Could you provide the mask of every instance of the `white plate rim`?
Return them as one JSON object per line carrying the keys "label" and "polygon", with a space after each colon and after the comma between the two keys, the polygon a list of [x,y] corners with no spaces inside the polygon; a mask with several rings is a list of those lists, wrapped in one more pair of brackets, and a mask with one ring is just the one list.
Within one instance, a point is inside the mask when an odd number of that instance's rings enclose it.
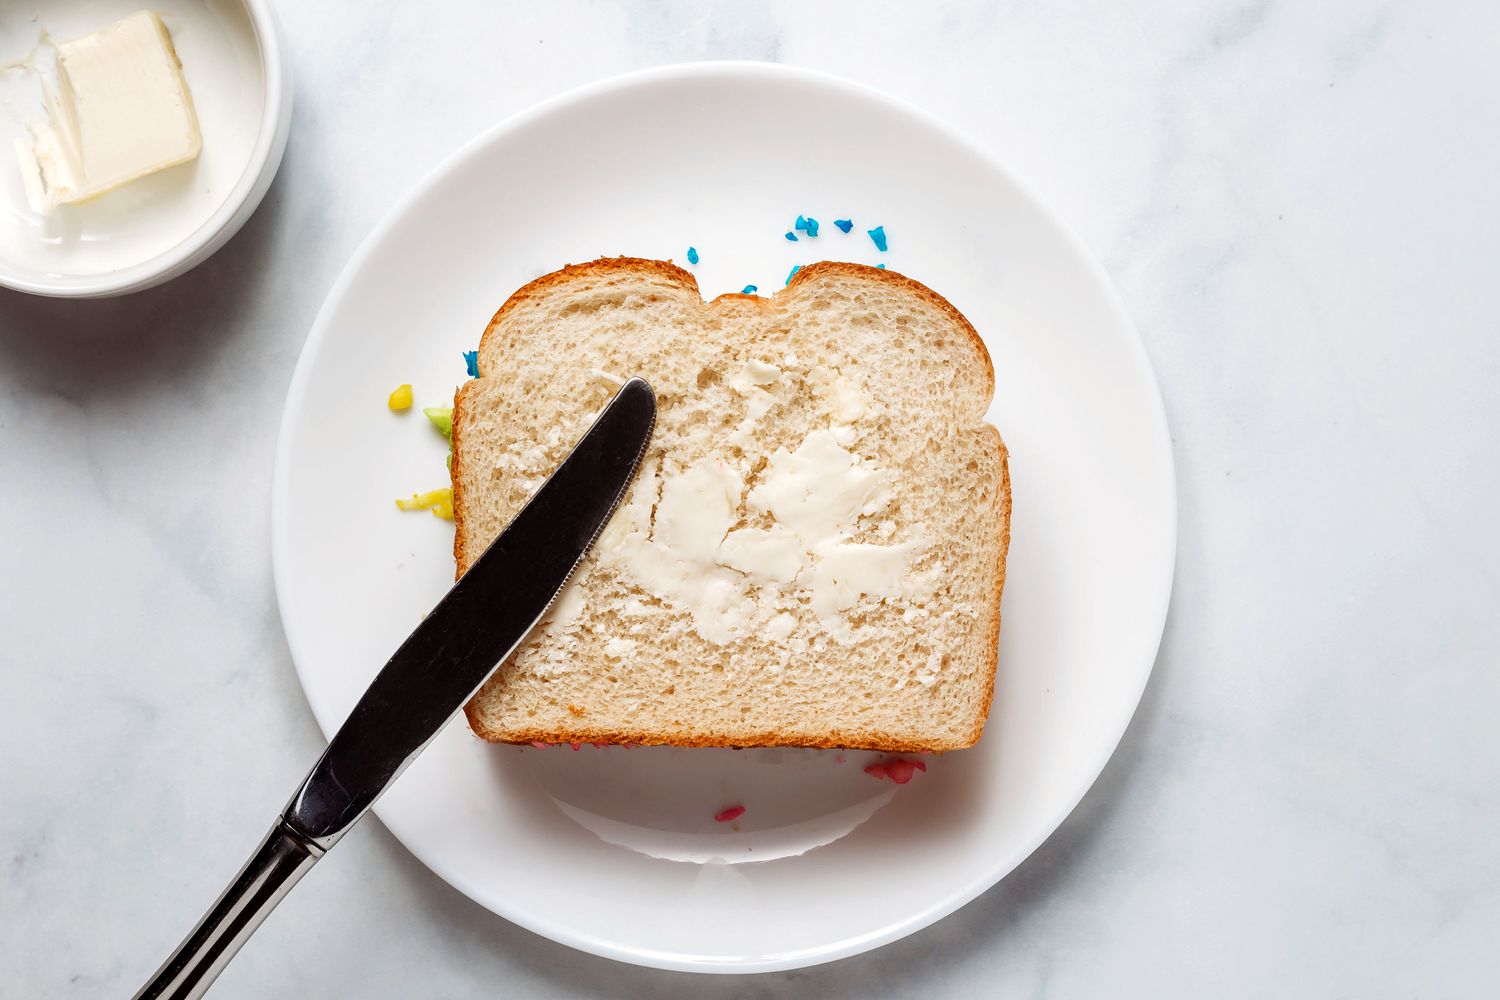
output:
{"label": "white plate rim", "polygon": [[[961,908],[1008,875],[1056,831],[1091,789],[1116,750],[1139,705],[1159,653],[1174,581],[1178,532],[1178,501],[1175,462],[1164,403],[1145,345],[1106,271],[1069,223],[1016,171],[955,127],[914,104],[873,87],[831,73],[778,63],[727,60],[679,63],[622,73],[582,85],[541,101],[480,132],[434,166],[393,204],[351,255],[325,297],[294,367],[278,435],[271,490],[271,555],[278,610],[301,688],[326,739],[342,720],[328,725],[314,700],[306,671],[297,653],[301,640],[286,601],[290,556],[285,525],[290,503],[287,484],[291,438],[307,394],[315,356],[349,287],[365,263],[408,210],[478,149],[561,109],[609,93],[641,85],[708,77],[783,78],[825,87],[859,99],[876,102],[946,136],[1016,188],[1058,229],[1104,294],[1113,318],[1129,336],[1131,357],[1149,390],[1168,485],[1164,523],[1165,568],[1152,600],[1155,640],[1151,654],[1139,665],[1130,704],[1075,797],[1026,845],[1004,856],[964,887],[882,928],[813,949],[724,963],[705,962],[673,953],[626,947],[517,908],[505,908],[471,897],[500,916],[535,933],[578,950],[627,963],[673,971],[728,974],[760,973],[804,968],[853,956],[917,932]],[[456,890],[471,895],[441,858],[412,846],[387,824],[387,829],[421,862]]]}

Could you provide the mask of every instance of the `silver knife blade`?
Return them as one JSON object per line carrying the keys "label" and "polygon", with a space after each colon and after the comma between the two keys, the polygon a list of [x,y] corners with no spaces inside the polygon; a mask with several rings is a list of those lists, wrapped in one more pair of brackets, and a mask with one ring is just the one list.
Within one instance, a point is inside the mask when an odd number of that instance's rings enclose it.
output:
{"label": "silver knife blade", "polygon": [[496,539],[401,646],[365,692],[268,835],[218,900],[136,996],[136,1000],[194,1000],[201,997],[251,934],[298,881],[369,808],[541,619],[611,516],[637,470],[655,425],[655,396],[646,381],[632,377],[620,389],[572,451]]}
{"label": "silver knife blade", "polygon": [[620,502],[650,441],[656,409],[654,392],[642,378],[627,380],[570,453],[502,532],[394,654],[362,696],[283,813],[283,823],[324,851],[340,838],[471,697],[543,617]]}

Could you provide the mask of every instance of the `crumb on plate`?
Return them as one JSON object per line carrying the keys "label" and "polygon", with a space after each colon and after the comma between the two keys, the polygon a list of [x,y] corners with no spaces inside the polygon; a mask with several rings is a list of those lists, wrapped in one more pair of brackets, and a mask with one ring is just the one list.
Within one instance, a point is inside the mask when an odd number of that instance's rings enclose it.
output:
{"label": "crumb on plate", "polygon": [[878,779],[888,778],[896,784],[903,785],[909,782],[917,771],[926,772],[927,766],[925,762],[918,760],[910,760],[902,758],[898,758],[887,761],[871,764],[864,769],[867,774]]}
{"label": "crumb on plate", "polygon": [[453,407],[428,407],[423,409],[423,413],[436,429],[451,441],[452,433],[452,427]]}
{"label": "crumb on plate", "polygon": [[396,499],[395,504],[400,510],[407,511],[430,510],[435,516],[448,520],[454,520],[453,495],[451,487],[445,487],[418,494],[414,494],[410,500]]}

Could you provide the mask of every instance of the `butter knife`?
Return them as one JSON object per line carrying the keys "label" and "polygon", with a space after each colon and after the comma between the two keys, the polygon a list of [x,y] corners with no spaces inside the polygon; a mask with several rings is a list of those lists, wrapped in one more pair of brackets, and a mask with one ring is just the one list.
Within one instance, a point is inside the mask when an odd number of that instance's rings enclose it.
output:
{"label": "butter knife", "polygon": [[635,473],[651,437],[656,413],[655,393],[643,379],[631,378],[622,386],[565,459],[503,531],[406,640],[371,683],[252,857],[200,922],[135,999],[201,997],[233,956],[291,888],[366,812],[541,619],[617,507]]}

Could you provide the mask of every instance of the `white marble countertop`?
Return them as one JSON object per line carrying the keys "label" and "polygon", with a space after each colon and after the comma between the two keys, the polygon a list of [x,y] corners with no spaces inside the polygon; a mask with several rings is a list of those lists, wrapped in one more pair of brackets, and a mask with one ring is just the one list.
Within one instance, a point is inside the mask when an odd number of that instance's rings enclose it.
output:
{"label": "white marble countertop", "polygon": [[1500,520],[1494,516],[1500,448],[1500,70],[1493,3],[1108,3],[483,3],[371,7],[343,2],[281,4],[298,101],[285,166],[259,213],[221,253],[184,279],[122,300],[70,303],[0,293],[0,558],[9,573],[0,613],[0,959],[7,996],[128,996],[218,890],[323,742],[294,677],[274,605],[268,554],[269,477],[282,397],[314,312],[352,250],[397,197],[458,143],[528,103],[606,74],[672,61],[749,57],[819,67],[880,86],[947,119],[1011,162],[1072,220],[1115,277],[1155,362],[1174,432],[1181,496],[1179,574],[1162,651],[1142,708],[1101,781],[1057,834],[1002,884],[934,927],[872,954],[801,972],[726,979],[648,971],[573,952],[494,917],[428,872],[376,822],[367,822],[287,901],[221,980],[214,997],[640,996],[1475,996],[1500,994],[1500,858],[1492,825],[1500,814]]}

